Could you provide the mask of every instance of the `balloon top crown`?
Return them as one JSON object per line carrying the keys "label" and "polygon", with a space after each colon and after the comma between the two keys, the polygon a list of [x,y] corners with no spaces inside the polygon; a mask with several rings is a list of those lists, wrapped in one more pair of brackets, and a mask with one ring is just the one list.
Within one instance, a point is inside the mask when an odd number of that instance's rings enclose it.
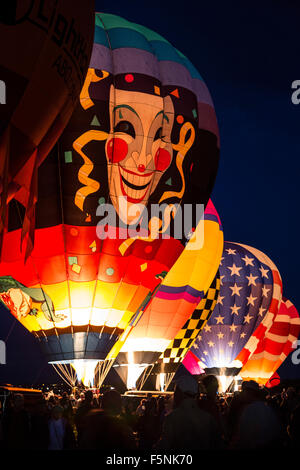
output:
{"label": "balloon top crown", "polygon": [[195,106],[191,106],[193,116],[198,122],[198,126],[215,134],[219,140],[218,128],[213,103],[209,91],[200,74],[188,58],[161,35],[144,26],[134,23],[115,15],[104,13],[95,13],[95,25],[94,46],[90,66],[98,69],[100,62],[103,69],[115,76],[123,74],[123,81],[127,81],[127,87],[131,86],[135,91],[139,91],[140,82],[145,92],[145,75],[149,81],[149,88],[148,93],[165,95],[170,93],[173,98],[186,103],[194,101]]}
{"label": "balloon top crown", "polygon": [[95,18],[95,34],[94,43],[102,43],[101,33],[106,35],[107,44],[112,49],[116,49],[120,47],[139,48],[155,55],[158,61],[167,60],[176,62],[187,67],[190,72],[192,78],[196,78],[202,80],[202,77],[186,56],[172,45],[168,40],[156,32],[144,26],[134,23],[115,15],[103,13],[96,13]]}

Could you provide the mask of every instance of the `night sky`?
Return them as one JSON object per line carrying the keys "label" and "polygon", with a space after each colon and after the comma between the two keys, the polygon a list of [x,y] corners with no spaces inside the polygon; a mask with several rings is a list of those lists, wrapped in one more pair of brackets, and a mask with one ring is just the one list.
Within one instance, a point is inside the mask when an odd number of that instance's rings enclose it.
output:
{"label": "night sky", "polygon": [[[188,57],[203,77],[211,93],[217,114],[221,138],[221,160],[212,198],[221,217],[226,240],[240,242],[253,246],[264,252],[275,262],[282,276],[285,295],[300,309],[300,290],[298,286],[299,246],[299,222],[298,218],[300,154],[299,123],[300,119],[300,105],[294,105],[291,100],[292,90],[291,85],[294,80],[300,80],[299,62],[300,52],[299,29],[300,7],[297,1],[284,0],[241,2],[237,1],[179,2],[168,0],[161,2],[147,2],[147,6],[143,6],[141,1],[102,1],[96,1],[97,10],[118,15],[157,31]],[[7,345],[7,366],[0,365],[0,382],[21,383],[31,383],[54,380],[56,376],[45,363],[33,338],[21,325],[16,324],[11,332]],[[1,306],[0,339],[5,339],[14,321],[9,313]],[[300,377],[300,366],[293,366],[289,357],[279,372],[283,378]]]}

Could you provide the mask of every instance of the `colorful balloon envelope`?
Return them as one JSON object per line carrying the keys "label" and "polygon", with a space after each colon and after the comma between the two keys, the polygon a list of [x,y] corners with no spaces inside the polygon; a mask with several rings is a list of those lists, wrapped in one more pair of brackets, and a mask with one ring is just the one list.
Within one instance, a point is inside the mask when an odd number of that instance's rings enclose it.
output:
{"label": "colorful balloon envelope", "polygon": [[300,332],[300,319],[298,311],[292,303],[287,299],[283,299],[280,305],[279,310],[273,321],[272,325],[258,345],[255,351],[240,371],[240,375],[243,380],[254,380],[263,385],[267,384],[276,371],[294,348],[297,346],[297,342]]}
{"label": "colorful balloon envelope", "polygon": [[[211,285],[197,306],[194,302],[190,302],[190,298],[179,297],[177,304],[172,299],[164,298],[163,303],[159,297],[154,296],[137,323],[130,333],[122,346],[115,365],[116,369],[123,381],[127,383],[127,388],[133,388],[137,385],[141,389],[150,375],[168,374],[168,380],[171,380],[186,353],[191,346],[202,327],[212,312],[216,303],[220,286],[220,280],[218,272]],[[174,337],[175,329],[170,332],[179,311],[182,317],[183,310],[186,315],[190,315],[181,329],[176,328],[177,333]],[[209,221],[213,215],[221,223],[218,215],[211,201],[209,201],[204,216]],[[178,279],[182,280],[183,265],[176,262],[171,271],[178,270]],[[163,308],[167,308],[170,304],[170,311],[166,310],[165,315]],[[193,266],[195,261],[191,260],[189,267]],[[189,278],[189,274],[185,274],[185,281]],[[195,256],[196,264],[199,260]],[[159,324],[156,318],[160,319]]]}
{"label": "colorful balloon envelope", "polygon": [[209,199],[218,167],[219,143],[215,113],[209,93],[202,79],[187,58],[156,33],[112,15],[96,14],[95,39],[90,65],[80,97],[80,102],[61,137],[39,169],[38,197],[34,249],[25,264],[20,244],[24,209],[18,200],[12,200],[9,207],[9,225],[4,237],[2,261],[0,267],[0,291],[2,300],[16,317],[38,338],[49,361],[58,363],[79,360],[108,360],[111,364],[135,326],[149,330],[148,339],[162,343],[153,349],[162,351],[176,335],[204,296],[216,274],[223,248],[223,234],[219,219]]}
{"label": "colorful balloon envelope", "polygon": [[[218,375],[229,376],[235,375],[241,367],[240,363],[236,363],[235,360],[238,354],[248,342],[252,335],[257,329],[269,311],[274,293],[274,288],[272,272],[268,265],[262,262],[247,249],[237,243],[225,242],[223,255],[219,270],[221,283],[219,297],[213,313],[200,333],[191,349],[194,356],[198,358],[199,364],[206,372],[211,372]],[[183,363],[189,367],[188,362],[192,362],[190,356]]]}
{"label": "colorful balloon envelope", "polygon": [[77,103],[80,92],[84,82],[92,50],[94,26],[94,2],[90,0],[83,2],[73,2],[69,0],[62,2],[55,2],[51,0],[26,2],[18,0],[5,5],[1,10],[0,19],[0,41],[2,45],[0,63],[0,175],[1,210],[0,233],[6,224],[6,203],[14,197],[23,205],[28,208],[23,228],[23,237],[29,235],[28,254],[33,240],[29,225],[34,225],[33,208],[37,195],[37,169],[57,140],[67,123]]}

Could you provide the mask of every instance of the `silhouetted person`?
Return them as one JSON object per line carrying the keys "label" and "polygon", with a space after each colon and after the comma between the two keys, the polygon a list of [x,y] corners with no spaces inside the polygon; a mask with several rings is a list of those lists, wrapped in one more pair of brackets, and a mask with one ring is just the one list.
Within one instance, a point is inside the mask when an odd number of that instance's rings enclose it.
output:
{"label": "silhouetted person", "polygon": [[280,447],[283,435],[282,432],[283,430],[279,420],[274,410],[266,401],[266,394],[260,389],[258,384],[254,380],[243,382],[241,392],[233,402],[231,408],[232,431],[231,447],[242,449],[267,449]]}
{"label": "silhouetted person", "polygon": [[203,375],[201,381],[205,394],[205,395],[200,398],[198,403],[200,408],[210,414],[214,419],[218,428],[220,436],[222,436],[224,443],[227,437],[226,432],[225,425],[221,411],[221,407],[220,403],[218,399],[217,393],[219,389],[219,383],[217,377],[211,374]]}
{"label": "silhouetted person", "polygon": [[282,395],[282,399],[280,405],[280,410],[284,424],[287,426],[289,423],[290,417],[293,412],[300,404],[299,396],[297,395],[296,391],[293,387],[289,387]]}
{"label": "silhouetted person", "polygon": [[128,425],[122,413],[121,395],[116,391],[112,390],[105,393],[102,398],[102,409],[91,409],[84,419],[84,423],[82,435],[79,445],[79,449],[91,449],[101,450],[106,452],[119,450],[117,452],[136,449],[136,444],[132,429]]}
{"label": "silhouetted person", "polygon": [[160,396],[158,399],[157,404],[157,412],[159,423],[159,436],[160,436],[162,432],[163,424],[166,414],[167,416],[167,411],[166,407],[165,400],[164,396]]}
{"label": "silhouetted person", "polygon": [[15,449],[24,450],[29,448],[30,444],[30,435],[31,431],[30,416],[25,408],[24,401],[24,396],[21,394],[15,394],[12,400],[12,406],[9,410],[6,419],[5,428],[6,426],[5,446],[9,449]]}
{"label": "silhouetted person", "polygon": [[87,390],[84,395],[84,399],[82,399],[79,403],[75,416],[75,421],[77,432],[77,439],[79,446],[80,444],[81,436],[84,430],[85,422],[85,418],[93,407],[93,393],[91,390]]}
{"label": "silhouetted person", "polygon": [[47,407],[49,411],[50,413],[53,407],[58,405],[58,398],[54,395],[53,395],[49,397],[47,401]]}
{"label": "silhouetted person", "polygon": [[140,403],[136,409],[136,415],[139,416],[143,415],[145,410],[145,406],[147,401],[146,399],[142,399],[140,402]]}
{"label": "silhouetted person", "polygon": [[215,419],[217,423],[220,417],[219,416],[219,410],[217,398],[217,393],[219,388],[219,384],[217,378],[213,375],[209,374],[202,377],[201,382],[204,388],[205,396],[199,399],[199,404],[200,408],[210,413]]}
{"label": "silhouetted person", "polygon": [[138,417],[136,414],[134,401],[133,401],[129,399],[126,403],[125,406],[125,415],[124,415],[126,422],[130,428],[134,431],[135,431],[138,419]]}
{"label": "silhouetted person", "polygon": [[185,376],[179,378],[177,382],[174,394],[174,408],[172,412],[165,417],[162,434],[161,438],[155,446],[155,450],[167,450],[186,451],[214,449],[219,447],[219,436],[215,421],[209,413],[200,409],[197,402],[198,385],[193,377]]}
{"label": "silhouetted person", "polygon": [[49,412],[47,408],[47,405],[44,399],[42,398],[35,404],[34,411],[31,417],[31,448],[38,450],[45,450],[48,448],[49,434],[48,424],[49,416]]}
{"label": "silhouetted person", "polygon": [[69,422],[63,415],[63,408],[57,405],[53,408],[51,412],[51,416],[48,422],[49,435],[48,450],[56,450],[75,449],[75,438],[71,427]]}
{"label": "silhouetted person", "polygon": [[139,417],[136,428],[138,433],[139,439],[139,449],[144,450],[150,450],[158,439],[160,435],[159,430],[160,432],[159,423],[159,419],[156,408],[156,401],[153,397],[146,401],[144,413]]}
{"label": "silhouetted person", "polygon": [[66,392],[64,392],[60,401],[59,404],[63,409],[64,410],[63,414],[65,418],[69,420],[71,422],[73,419],[73,409],[70,398]]}

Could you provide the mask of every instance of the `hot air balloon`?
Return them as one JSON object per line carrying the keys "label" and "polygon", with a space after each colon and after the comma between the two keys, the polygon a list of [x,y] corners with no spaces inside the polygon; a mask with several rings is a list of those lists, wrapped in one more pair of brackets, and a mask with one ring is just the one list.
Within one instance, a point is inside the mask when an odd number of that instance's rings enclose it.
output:
{"label": "hot air balloon", "polygon": [[[187,306],[183,304],[187,320],[174,337],[174,332],[170,333],[171,319],[178,308],[177,304],[170,303],[170,314],[169,319],[156,314],[155,296],[126,339],[122,345],[115,364],[116,370],[124,381],[127,376],[127,388],[136,388],[137,380],[141,374],[138,387],[142,388],[150,374],[168,376],[167,385],[174,375],[180,362],[196,337],[203,324],[212,311],[211,306],[216,300],[219,289],[219,280],[217,276],[198,305],[194,302]],[[204,214],[204,219],[209,220],[213,217],[221,224],[218,214],[210,200]],[[178,269],[178,280],[182,277],[183,268],[180,257],[171,270]],[[182,297],[178,298],[182,305]],[[187,274],[184,279],[189,279]],[[166,309],[168,304],[164,302]],[[181,306],[181,315],[183,310]]]}
{"label": "hot air balloon", "polygon": [[[133,351],[127,352],[127,357],[131,355],[131,362],[124,360],[126,358],[124,351],[128,347],[126,344],[119,355],[114,366],[128,389],[136,387],[140,390],[143,388],[150,376],[155,376],[155,388],[166,391],[183,359],[193,344],[201,329],[212,313],[215,307],[219,293],[220,287],[220,279],[218,271],[216,276],[205,295],[190,317],[169,344],[165,350],[161,353],[160,349],[150,353],[145,351],[137,353]],[[138,327],[132,331],[132,336],[137,337],[141,332]],[[193,364],[193,373],[199,369],[198,363]]]}
{"label": "hot air balloon", "polygon": [[[278,294],[274,289],[274,284],[272,272],[269,266],[253,255],[251,251],[241,245],[225,241],[222,260],[219,269],[221,284],[217,304],[210,318],[198,336],[190,351],[198,358],[200,367],[204,369],[206,373],[212,373],[220,377],[222,388],[226,389],[234,376],[236,376],[242,365],[236,359],[241,350],[252,341],[252,337],[269,313],[273,299]],[[193,357],[189,356],[182,363],[190,368]]]}
{"label": "hot air balloon", "polygon": [[34,224],[34,207],[37,196],[37,169],[55,143],[68,121],[74,109],[84,82],[90,58],[93,41],[94,21],[94,2],[90,0],[84,3],[67,0],[63,2],[43,1],[23,1],[19,0],[5,4],[0,13],[0,42],[2,46],[0,62],[1,104],[0,109],[0,191],[1,197],[0,234],[7,225],[6,208],[8,203],[13,197],[27,209],[23,222],[22,240],[27,237],[27,256],[32,248]]}
{"label": "hot air balloon", "polygon": [[300,319],[298,311],[292,303],[288,299],[283,298],[278,311],[270,328],[265,334],[264,338],[259,342],[255,351],[240,371],[240,375],[243,380],[254,380],[259,383],[265,385],[271,378],[293,349],[300,333]]}
{"label": "hot air balloon", "polygon": [[[25,264],[19,248],[24,211],[16,199],[10,205],[8,230],[4,237],[2,261],[0,265],[0,285],[1,299],[10,310],[39,340],[49,362],[57,364],[72,363],[82,371],[83,360],[90,369],[90,361],[100,362],[100,383],[123,346],[136,327],[144,329],[139,341],[147,337],[147,351],[162,351],[176,335],[204,296],[216,274],[223,249],[223,231],[213,204],[208,203],[218,166],[219,144],[215,113],[207,87],[188,59],[157,33],[113,15],[97,13],[94,44],[90,65],[80,97],[80,102],[58,142],[40,167],[34,249]],[[131,351],[141,351],[135,340]]]}

